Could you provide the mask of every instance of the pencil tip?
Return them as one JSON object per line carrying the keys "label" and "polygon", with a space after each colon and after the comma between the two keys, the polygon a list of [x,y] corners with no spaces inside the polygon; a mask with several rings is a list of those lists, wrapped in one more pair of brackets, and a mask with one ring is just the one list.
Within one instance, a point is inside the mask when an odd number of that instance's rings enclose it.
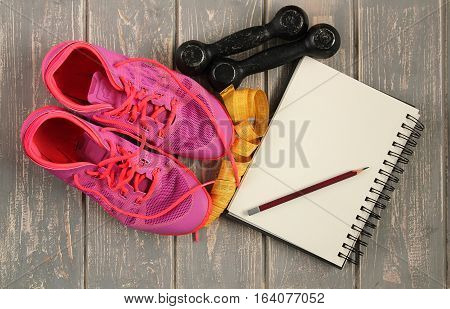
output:
{"label": "pencil tip", "polygon": [[370,167],[366,167],[353,171],[357,173],[355,174],[358,174],[369,168]]}

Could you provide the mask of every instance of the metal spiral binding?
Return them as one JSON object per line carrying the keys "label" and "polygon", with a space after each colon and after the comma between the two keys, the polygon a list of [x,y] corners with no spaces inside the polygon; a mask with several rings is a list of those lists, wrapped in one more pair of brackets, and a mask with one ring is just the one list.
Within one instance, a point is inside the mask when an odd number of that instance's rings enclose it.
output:
{"label": "metal spiral binding", "polygon": [[[351,242],[351,244],[344,242],[342,246],[347,252],[339,252],[338,256],[342,258],[346,261],[356,265],[363,254],[359,249],[368,245],[365,241],[361,240],[362,237],[372,237],[372,234],[365,229],[369,228],[374,230],[377,226],[370,219],[380,220],[381,216],[373,210],[378,209],[385,209],[387,205],[381,201],[389,202],[390,196],[382,191],[387,191],[392,192],[396,188],[391,184],[399,182],[399,178],[394,174],[403,174],[404,170],[399,164],[409,164],[409,159],[405,156],[411,156],[413,152],[412,148],[418,145],[416,139],[420,138],[421,133],[424,129],[424,125],[417,119],[408,113],[406,118],[410,123],[402,123],[401,128],[405,130],[410,131],[410,135],[408,136],[401,132],[396,133],[399,140],[392,143],[392,149],[388,151],[387,155],[398,160],[395,164],[388,160],[384,160],[382,164],[391,169],[391,173],[384,169],[379,169],[378,173],[385,178],[375,178],[374,183],[382,186],[384,188],[381,191],[373,187],[368,191],[378,196],[378,198],[366,197],[365,201],[373,204],[375,209],[371,210],[364,206],[360,206],[361,214],[356,216],[356,222],[350,228],[357,232],[359,237],[353,235],[349,233],[347,237]],[[403,140],[404,145],[399,141]]]}

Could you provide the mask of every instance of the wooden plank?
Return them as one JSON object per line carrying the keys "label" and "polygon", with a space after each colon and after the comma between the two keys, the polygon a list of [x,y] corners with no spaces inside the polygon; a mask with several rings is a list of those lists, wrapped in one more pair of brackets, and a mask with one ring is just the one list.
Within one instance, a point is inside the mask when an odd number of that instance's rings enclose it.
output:
{"label": "wooden plank", "polygon": [[[90,201],[87,218],[87,229],[96,231],[87,239],[87,287],[110,288],[172,288],[173,266],[173,237],[153,235],[126,228],[105,214],[96,203]],[[89,41],[91,42],[130,56],[153,58],[166,65],[171,66],[174,45],[175,1],[159,0],[137,1],[113,0],[91,0],[88,7]]]}
{"label": "wooden plank", "polygon": [[[350,288],[354,286],[354,276],[355,268],[348,264],[344,270],[340,270],[318,259],[274,239],[268,238],[267,245],[268,264],[267,262],[268,284],[269,288]],[[313,0],[297,0],[289,3],[299,6],[307,12],[311,25],[319,23],[328,23],[334,26],[339,31],[342,41],[340,50],[334,57],[322,61],[325,63],[351,76],[354,75],[353,63],[355,58],[354,47],[352,1],[323,0],[319,1]],[[271,112],[273,113],[277,106],[292,74],[295,64],[290,64],[268,72],[268,93],[271,104]],[[285,1],[279,0],[270,0],[267,9],[267,22],[271,19],[280,8],[286,5]]]}
{"label": "wooden plank", "polygon": [[[222,218],[200,232],[200,242],[193,243],[191,236],[178,237],[176,243],[176,287],[181,288],[260,288],[264,286],[264,262],[263,239],[260,233],[234,222]],[[263,1],[256,0],[236,1],[230,1],[225,4],[219,2],[204,0],[181,0],[179,4],[178,38],[178,45],[188,40],[195,39],[205,42],[214,42],[227,35],[247,27],[261,24],[263,13]],[[215,178],[219,164],[212,162],[199,162],[184,160],[196,171],[200,181],[204,182]],[[241,87],[263,88],[263,74],[257,74],[246,79]],[[238,58],[248,56],[249,52],[241,54]]]}
{"label": "wooden plank", "polygon": [[443,45],[441,23],[442,14],[439,1],[422,1],[418,0],[404,1],[371,1],[361,0],[358,8],[359,30],[360,79],[367,84],[414,105],[421,110],[421,120],[426,127],[411,162],[408,166],[390,205],[382,214],[383,218],[361,266],[361,288],[443,288],[446,283],[445,270],[446,266],[444,209],[445,163],[447,145],[445,108],[443,98]]}
{"label": "wooden plank", "polygon": [[81,39],[84,33],[83,18],[84,10],[83,1],[66,1],[62,2],[48,1],[6,1],[0,2],[0,170],[0,273],[0,286],[14,288],[83,288],[84,240],[83,210],[81,194],[31,162],[24,154],[19,137],[21,124],[30,112],[47,104],[55,104],[41,80],[41,61],[50,47],[61,41],[71,39]]}
{"label": "wooden plank", "polygon": [[[448,36],[450,32],[450,15],[449,8],[450,10],[448,0],[443,7],[444,11],[444,17],[442,21],[442,25],[443,29],[446,29],[446,32],[443,31],[442,35],[442,39],[444,42],[447,41],[447,46],[445,51],[447,55],[447,59],[445,68],[446,72],[445,79],[446,77],[447,83],[446,88],[443,89],[444,97],[444,102],[449,102],[450,76],[450,71],[449,67],[450,59],[450,40],[448,40]],[[450,165],[450,155],[447,158],[447,190],[446,195],[447,203],[446,208],[447,206],[447,288],[450,288],[450,262],[449,264],[450,256],[450,202],[448,197],[450,190],[450,182],[448,178],[448,168]],[[449,128],[450,110],[448,103],[443,106],[447,108],[447,132],[446,130],[447,138],[447,152],[448,154],[450,141]]]}

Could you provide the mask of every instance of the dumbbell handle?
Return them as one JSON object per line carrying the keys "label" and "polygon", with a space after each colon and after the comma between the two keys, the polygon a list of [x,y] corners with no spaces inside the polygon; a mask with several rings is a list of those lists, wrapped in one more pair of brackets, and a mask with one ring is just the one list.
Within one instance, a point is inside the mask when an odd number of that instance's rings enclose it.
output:
{"label": "dumbbell handle", "polygon": [[269,22],[269,24],[247,28],[227,36],[216,42],[211,44],[207,44],[207,49],[213,54],[219,56],[226,56],[231,55],[242,52],[262,44],[273,37],[276,33]]}
{"label": "dumbbell handle", "polygon": [[235,68],[239,70],[244,76],[246,76],[266,71],[277,67],[292,61],[301,57],[306,54],[306,46],[296,41],[284,44],[280,46],[273,47],[258,53],[246,59],[235,63]]}

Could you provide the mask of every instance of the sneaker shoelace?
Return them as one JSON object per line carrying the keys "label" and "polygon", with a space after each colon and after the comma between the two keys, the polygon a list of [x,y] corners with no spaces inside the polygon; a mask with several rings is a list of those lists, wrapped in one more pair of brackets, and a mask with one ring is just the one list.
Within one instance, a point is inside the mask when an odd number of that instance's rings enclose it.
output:
{"label": "sneaker shoelace", "polygon": [[[113,64],[117,68],[128,63],[139,62],[145,62],[151,64],[160,68],[173,78],[179,87],[184,91],[189,94],[192,99],[196,101],[196,102],[206,114],[213,125],[225,150],[225,153],[231,163],[233,173],[237,187],[239,187],[240,181],[238,174],[238,169],[233,155],[231,151],[231,145],[227,145],[224,135],[223,135],[215,118],[205,104],[186,87],[175,75],[172,71],[155,60],[144,58],[130,58]],[[160,94],[147,94],[145,89],[137,90],[130,81],[128,81],[123,77],[119,77],[124,85],[123,91],[127,94],[127,98],[123,104],[117,108],[108,112],[111,115],[122,115],[127,113],[130,114],[130,122],[135,121],[139,116],[142,123],[144,121],[144,117],[146,116],[147,104],[152,103],[152,100],[161,96]],[[169,115],[163,129],[158,132],[159,137],[163,137],[174,120],[176,112],[177,102],[174,98],[171,103],[171,107]],[[166,109],[162,106],[156,106],[150,118],[154,120],[159,113]],[[135,98],[138,100],[138,104],[133,104]],[[117,123],[117,125],[122,126],[124,124]],[[132,130],[137,128],[131,126]],[[145,131],[145,122],[143,127]]]}
{"label": "sneaker shoelace", "polygon": [[[139,191],[139,185],[146,176],[146,175],[137,173],[137,164],[133,164],[131,160],[138,155],[138,152],[132,153],[127,151],[123,148],[115,145],[108,141],[111,151],[110,158],[104,160],[98,163],[97,170],[86,171],[86,174],[101,179],[106,179],[109,187],[114,190],[118,190],[122,196],[127,196],[129,189],[124,185],[128,184],[131,185],[136,192]],[[134,204],[140,204],[150,198],[158,181],[158,173],[161,171],[157,168],[152,171],[152,181],[150,186],[144,196],[136,200]],[[103,167],[103,171],[99,170]]]}
{"label": "sneaker shoelace", "polygon": [[[119,126],[125,126],[132,130],[139,129],[140,128],[148,133],[149,121],[151,121],[162,124],[164,126],[157,132],[159,137],[164,137],[170,126],[173,122],[176,114],[177,105],[177,101],[174,97],[170,104],[170,108],[163,106],[157,105],[153,102],[162,97],[162,94],[154,93],[149,94],[147,89],[143,88],[139,90],[136,89],[131,82],[126,80],[122,75],[120,78],[124,86],[123,91],[127,94],[127,99],[118,107],[103,113],[106,115],[113,117],[119,117],[129,114],[128,121],[129,125],[120,122],[113,119],[109,119],[95,115],[93,117],[96,121],[105,122],[111,124],[115,124]],[[158,116],[165,111],[169,113],[164,124],[157,120]],[[151,114],[152,115],[147,116],[147,109],[149,104],[155,105]]]}
{"label": "sneaker shoelace", "polygon": [[[96,165],[96,169],[84,171],[88,175],[100,179],[105,179],[109,188],[113,191],[119,191],[120,195],[126,198],[129,190],[126,186],[127,183],[132,187],[134,191],[139,191],[139,184],[147,177],[137,172],[138,167],[136,161],[132,159],[139,156],[145,145],[144,141],[136,152],[129,152],[108,140],[110,148],[110,157],[101,161]],[[111,208],[122,214],[129,216],[146,220],[155,219],[164,215],[176,207],[189,196],[202,187],[206,186],[213,183],[213,181],[197,185],[187,191],[163,210],[152,215],[142,215],[128,212],[114,205],[99,191],[85,186],[81,184],[78,174],[74,174],[74,184],[79,189],[97,196]],[[139,205],[150,199],[158,182],[160,170],[157,168],[152,171],[152,182],[144,196],[134,201],[135,205]],[[111,131],[110,128],[103,128],[103,130]]]}

